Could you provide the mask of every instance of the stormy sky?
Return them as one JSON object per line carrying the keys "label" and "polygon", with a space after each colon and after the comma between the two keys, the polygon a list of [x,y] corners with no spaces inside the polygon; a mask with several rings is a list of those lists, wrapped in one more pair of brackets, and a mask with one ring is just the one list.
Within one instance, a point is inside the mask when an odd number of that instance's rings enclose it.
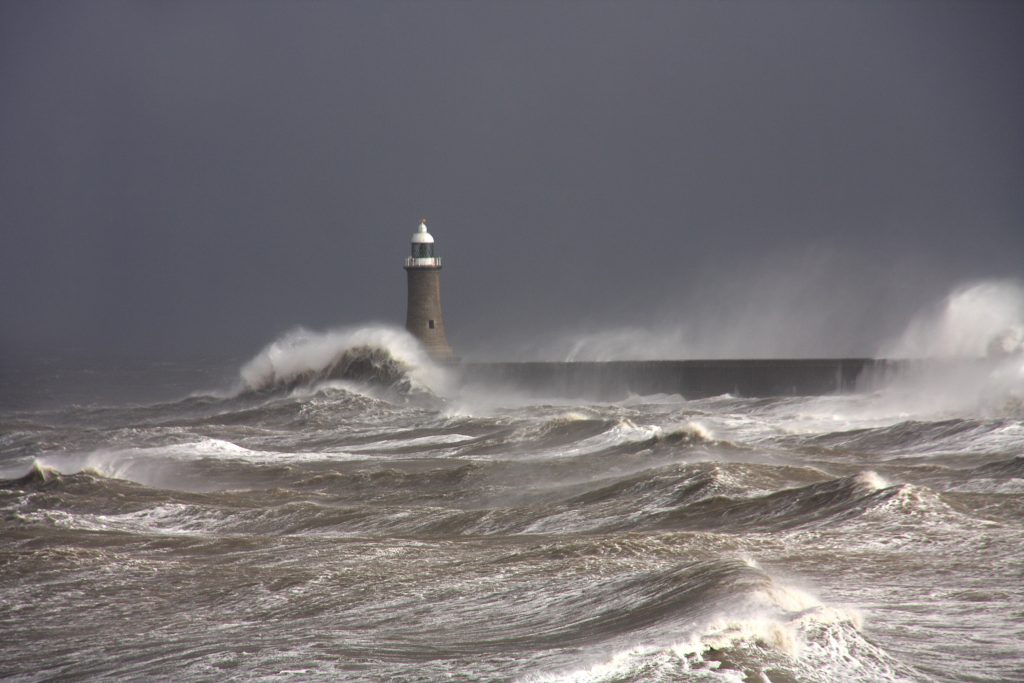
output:
{"label": "stormy sky", "polygon": [[7,2],[0,7],[0,350],[8,359],[38,353],[163,358],[202,354],[246,357],[296,324],[316,329],[405,321],[405,276],[401,264],[420,216],[427,216],[446,263],[442,278],[446,326],[456,352],[469,357],[562,357],[590,339],[663,357],[739,355],[869,355],[920,310],[963,282],[1024,275],[1024,3],[991,1],[693,2]]}

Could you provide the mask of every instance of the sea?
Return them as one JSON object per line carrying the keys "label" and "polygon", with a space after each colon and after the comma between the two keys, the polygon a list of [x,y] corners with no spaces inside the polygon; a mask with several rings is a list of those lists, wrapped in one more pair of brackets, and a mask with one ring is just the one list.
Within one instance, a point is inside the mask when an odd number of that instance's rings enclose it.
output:
{"label": "sea", "polygon": [[7,371],[0,408],[0,679],[7,681],[148,680],[203,681],[576,681],[581,682],[1024,681],[1024,355],[979,368],[973,378],[927,375],[890,378],[842,395],[780,397],[633,395],[614,402],[540,395],[464,381],[457,366],[436,366],[401,329],[371,327],[332,333],[294,331],[233,367],[161,363],[70,369],[44,364]]}

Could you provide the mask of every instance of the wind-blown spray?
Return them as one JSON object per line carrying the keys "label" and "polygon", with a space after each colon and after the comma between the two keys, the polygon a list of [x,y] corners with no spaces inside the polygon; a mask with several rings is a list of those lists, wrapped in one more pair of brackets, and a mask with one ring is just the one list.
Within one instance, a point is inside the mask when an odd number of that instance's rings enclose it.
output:
{"label": "wind-blown spray", "polygon": [[994,415],[1024,415],[1024,284],[1014,280],[986,280],[957,287],[939,302],[918,313],[900,336],[884,344],[880,350],[880,356],[923,361],[892,379],[887,388],[889,398],[911,415],[943,413]]}
{"label": "wind-blown spray", "polygon": [[291,330],[264,348],[240,370],[242,390],[261,390],[271,388],[293,386],[298,383],[308,384],[327,379],[353,379],[344,375],[332,376],[331,372],[348,353],[350,357],[357,350],[364,355],[377,352],[370,361],[389,364],[392,370],[406,374],[412,389],[425,390],[440,394],[447,393],[450,381],[448,370],[434,363],[414,337],[404,330],[386,325],[374,325],[360,328],[342,328],[321,332],[298,328]]}

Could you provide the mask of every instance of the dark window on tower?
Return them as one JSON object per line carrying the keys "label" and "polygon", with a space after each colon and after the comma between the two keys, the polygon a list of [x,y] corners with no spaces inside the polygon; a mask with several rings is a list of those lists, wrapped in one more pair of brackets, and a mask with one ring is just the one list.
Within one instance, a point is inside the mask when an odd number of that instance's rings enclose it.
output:
{"label": "dark window on tower", "polygon": [[435,327],[435,322],[433,319],[429,319],[431,320],[428,320],[428,326],[430,329],[434,329]]}

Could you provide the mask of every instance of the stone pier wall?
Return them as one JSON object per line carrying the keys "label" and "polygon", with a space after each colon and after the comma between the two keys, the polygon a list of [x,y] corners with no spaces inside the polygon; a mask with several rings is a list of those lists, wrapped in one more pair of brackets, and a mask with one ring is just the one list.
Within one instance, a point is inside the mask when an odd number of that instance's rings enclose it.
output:
{"label": "stone pier wall", "polygon": [[463,382],[504,386],[537,394],[570,398],[581,397],[603,400],[619,400],[630,395],[679,394],[687,398],[698,398],[726,394],[748,397],[799,395],[820,395],[853,391],[867,382],[899,370],[902,362],[862,358],[841,359],[643,361],[583,362],[464,363],[460,366]]}

